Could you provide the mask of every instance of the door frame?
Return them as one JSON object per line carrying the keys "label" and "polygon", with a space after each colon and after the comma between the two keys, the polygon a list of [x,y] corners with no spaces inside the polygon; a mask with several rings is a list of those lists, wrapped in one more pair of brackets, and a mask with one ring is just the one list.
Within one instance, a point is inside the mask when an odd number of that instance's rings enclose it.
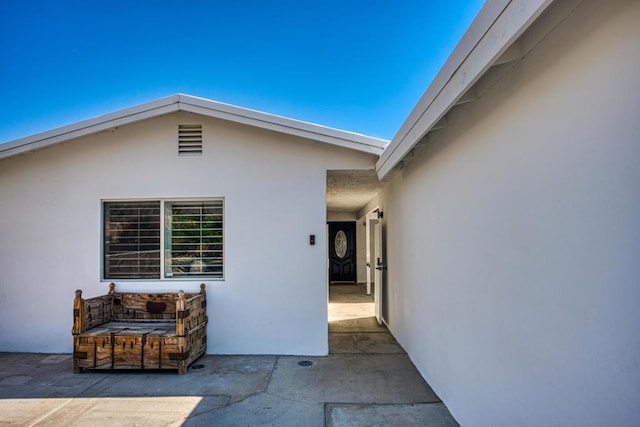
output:
{"label": "door frame", "polygon": [[[383,217],[378,207],[366,214],[366,262],[367,284],[367,294],[371,295],[372,276],[373,280],[375,315],[377,322],[381,325],[386,322],[382,315],[382,289],[384,285],[383,280],[384,278],[383,269],[386,269],[386,263],[383,257],[383,243],[384,245],[382,221]],[[371,247],[373,242],[373,252]]]}
{"label": "door frame", "polygon": [[[357,221],[353,220],[344,220],[340,221],[327,221],[327,249],[328,271],[328,284],[335,283],[350,283],[357,284],[358,275],[357,242]],[[335,235],[333,236],[331,231],[333,227],[340,228],[349,229],[350,238],[347,251],[350,253],[348,258],[352,263],[352,274],[349,275],[349,280],[332,280],[332,255],[335,251],[333,238],[335,239]]]}

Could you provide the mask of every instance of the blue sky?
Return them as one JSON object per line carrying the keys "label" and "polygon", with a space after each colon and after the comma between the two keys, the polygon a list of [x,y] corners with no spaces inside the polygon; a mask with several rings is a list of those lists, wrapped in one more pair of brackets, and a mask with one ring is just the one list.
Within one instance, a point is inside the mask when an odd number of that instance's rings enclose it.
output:
{"label": "blue sky", "polygon": [[0,8],[0,143],[180,92],[270,113],[383,138],[391,139],[440,68],[483,4],[484,0],[413,1],[391,0],[255,1],[231,0],[207,1],[137,1],[99,0],[69,1],[1,0]]}

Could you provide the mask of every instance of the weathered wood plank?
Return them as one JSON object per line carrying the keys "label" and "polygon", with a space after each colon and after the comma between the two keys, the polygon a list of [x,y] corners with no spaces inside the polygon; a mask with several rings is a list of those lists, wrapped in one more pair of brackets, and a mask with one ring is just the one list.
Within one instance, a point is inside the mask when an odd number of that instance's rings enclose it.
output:
{"label": "weathered wood plank", "polygon": [[82,300],[82,291],[76,291],[76,297],[74,301],[74,371],[79,372],[85,369],[177,369],[180,374],[186,373],[188,366],[206,351],[206,292],[202,284],[200,294],[171,293],[149,294],[119,293],[115,292],[115,285],[111,283],[109,294],[98,297]]}

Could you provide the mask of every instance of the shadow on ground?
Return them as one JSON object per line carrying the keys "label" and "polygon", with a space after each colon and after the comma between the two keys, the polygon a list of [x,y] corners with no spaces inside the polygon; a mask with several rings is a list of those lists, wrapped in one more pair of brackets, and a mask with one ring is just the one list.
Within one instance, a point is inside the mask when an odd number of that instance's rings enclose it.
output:
{"label": "shadow on ground", "polygon": [[[358,425],[453,426],[458,425],[438,397],[420,375],[403,350],[387,330],[370,317],[342,318],[332,321],[329,327],[331,355],[324,357],[273,356],[205,356],[197,360],[186,376],[170,371],[90,371],[80,374],[73,374],[71,355],[0,353],[0,424],[17,425],[127,425],[150,426],[163,425],[208,426],[351,426]],[[301,366],[299,362],[311,362],[310,366]]]}

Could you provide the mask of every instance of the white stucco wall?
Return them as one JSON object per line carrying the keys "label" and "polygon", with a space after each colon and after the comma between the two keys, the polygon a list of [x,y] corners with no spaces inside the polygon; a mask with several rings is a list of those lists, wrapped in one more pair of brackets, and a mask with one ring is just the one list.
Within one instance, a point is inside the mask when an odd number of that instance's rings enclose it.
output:
{"label": "white stucco wall", "polygon": [[[0,308],[0,351],[70,352],[72,348],[71,330],[74,289],[83,289],[85,298],[106,293],[109,282],[100,282],[101,252],[101,199],[225,197],[225,281],[206,281],[208,296],[208,354],[292,354],[321,355],[327,353],[326,222],[326,169],[372,168],[374,156],[303,139],[186,113],[177,113],[76,140],[32,153],[0,161]],[[201,157],[178,157],[177,152],[177,124],[203,123],[204,153]],[[200,282],[115,282],[122,291],[197,291]],[[316,234],[316,246],[309,246],[309,234]]]}
{"label": "white stucco wall", "polygon": [[640,186],[640,1],[585,1],[506,77],[480,99],[449,114],[449,128],[437,132],[427,147],[385,187],[381,199],[387,234],[390,329],[459,422],[466,426],[539,426],[543,425],[624,426],[640,425]]}

